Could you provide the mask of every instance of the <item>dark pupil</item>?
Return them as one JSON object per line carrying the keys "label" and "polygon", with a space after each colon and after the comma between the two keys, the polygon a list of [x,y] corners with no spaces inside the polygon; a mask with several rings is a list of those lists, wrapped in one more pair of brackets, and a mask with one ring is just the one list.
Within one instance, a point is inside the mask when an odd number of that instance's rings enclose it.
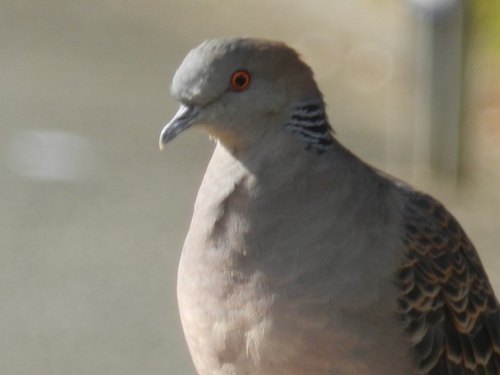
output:
{"label": "dark pupil", "polygon": [[235,79],[235,84],[238,86],[243,86],[247,82],[247,78],[243,75],[238,75]]}

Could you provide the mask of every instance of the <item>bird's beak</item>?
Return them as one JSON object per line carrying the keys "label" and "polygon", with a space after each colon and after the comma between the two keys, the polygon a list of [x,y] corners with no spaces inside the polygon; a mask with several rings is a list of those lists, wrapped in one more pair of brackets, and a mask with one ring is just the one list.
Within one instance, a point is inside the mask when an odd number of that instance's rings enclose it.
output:
{"label": "bird's beak", "polygon": [[160,136],[159,145],[161,151],[165,145],[183,131],[190,127],[193,123],[199,111],[199,107],[190,105],[181,105],[181,106],[170,122],[166,124],[162,130]]}

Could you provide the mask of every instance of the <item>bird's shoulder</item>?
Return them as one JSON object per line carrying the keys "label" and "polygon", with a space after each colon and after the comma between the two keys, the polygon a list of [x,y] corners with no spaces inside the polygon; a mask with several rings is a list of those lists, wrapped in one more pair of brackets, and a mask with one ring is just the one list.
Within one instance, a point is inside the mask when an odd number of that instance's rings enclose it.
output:
{"label": "bird's shoulder", "polygon": [[453,215],[437,200],[429,195],[415,190],[401,182],[395,182],[404,196],[403,215],[403,242],[405,246],[404,261],[397,273],[397,282],[400,289],[399,301],[400,316],[404,322],[420,374],[500,374],[500,320],[499,305],[475,247]]}

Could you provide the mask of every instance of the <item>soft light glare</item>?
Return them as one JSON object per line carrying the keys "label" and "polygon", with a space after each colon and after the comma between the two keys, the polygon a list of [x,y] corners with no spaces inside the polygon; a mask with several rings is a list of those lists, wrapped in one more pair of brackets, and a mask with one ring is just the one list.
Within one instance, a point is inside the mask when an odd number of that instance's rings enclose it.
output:
{"label": "soft light glare", "polygon": [[21,133],[13,139],[6,155],[6,162],[10,169],[16,174],[30,179],[75,182],[88,178],[92,173],[95,166],[95,154],[91,142],[87,139],[78,135],[60,132],[43,130],[28,130]]}
{"label": "soft light glare", "polygon": [[446,12],[454,8],[460,4],[460,0],[407,0],[411,5],[420,10],[430,14],[438,14],[442,12]]}

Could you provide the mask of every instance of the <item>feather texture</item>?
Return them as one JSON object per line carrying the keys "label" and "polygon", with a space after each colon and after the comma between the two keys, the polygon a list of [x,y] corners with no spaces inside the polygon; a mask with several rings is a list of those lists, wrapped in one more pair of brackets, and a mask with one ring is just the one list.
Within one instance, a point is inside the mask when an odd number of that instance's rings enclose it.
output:
{"label": "feather texture", "polygon": [[333,140],[332,133],[333,131],[329,124],[327,116],[324,110],[324,105],[322,101],[315,100],[313,101],[306,101],[298,103],[292,110],[290,118],[288,122],[285,126],[285,129],[289,130],[301,137],[301,138],[306,144],[306,150],[315,150],[320,154],[332,146]]}
{"label": "feather texture", "polygon": [[500,374],[500,323],[499,306],[478,255],[473,245],[454,217],[436,200],[426,194],[411,191],[404,212],[404,222],[406,233],[404,240],[407,249],[405,262],[398,272],[397,278],[401,291],[399,302],[401,316],[404,321],[421,374],[479,374]]}

